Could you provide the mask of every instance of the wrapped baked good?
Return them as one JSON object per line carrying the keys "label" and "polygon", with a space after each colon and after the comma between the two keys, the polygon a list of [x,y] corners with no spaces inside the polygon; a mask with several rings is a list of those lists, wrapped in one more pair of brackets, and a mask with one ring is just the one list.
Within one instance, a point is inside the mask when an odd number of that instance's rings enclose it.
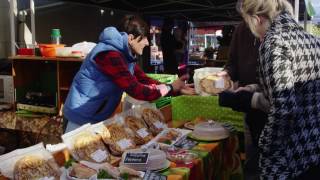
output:
{"label": "wrapped baked good", "polygon": [[6,177],[10,179],[21,180],[36,180],[44,178],[49,179],[53,179],[57,180],[60,179],[61,172],[51,153],[47,151],[44,147],[42,143],[41,143],[22,149],[18,149],[6,154],[0,156],[0,172]]}
{"label": "wrapped baked good", "polygon": [[106,125],[104,129],[103,128],[102,133],[101,135],[104,142],[109,145],[109,147],[111,151],[114,155],[121,155],[125,150],[135,148],[136,146],[132,136],[131,137],[130,132],[128,132],[122,124],[118,123],[112,123],[107,125]]}
{"label": "wrapped baked good", "polygon": [[211,74],[207,76],[200,80],[200,85],[203,92],[204,90],[204,92],[212,95],[216,95],[221,92],[223,91],[231,88],[231,80],[224,77],[218,76],[215,74]]}
{"label": "wrapped baked good", "polygon": [[49,178],[54,177],[55,180],[56,180],[60,179],[60,175],[59,168],[55,162],[51,159],[52,160],[46,160],[38,156],[34,156],[32,155],[30,156],[26,156],[20,159],[15,163],[14,170],[14,179],[17,180],[37,180],[41,178],[47,177]]}
{"label": "wrapped baked good", "polygon": [[165,121],[163,116],[160,111],[156,110],[158,109],[153,108],[145,107],[147,108],[142,108],[141,116],[144,121],[145,121],[148,126],[150,130],[154,136],[161,132],[163,129],[167,128],[166,124],[164,123]]}
{"label": "wrapped baked good", "polygon": [[78,179],[88,179],[96,175],[97,173],[97,171],[81,164],[77,163],[72,163],[72,165],[69,169],[67,175],[68,178],[71,179],[77,178]]}
{"label": "wrapped baked good", "polygon": [[82,134],[76,137],[74,141],[74,149],[73,149],[75,153],[80,158],[78,159],[94,162],[99,162],[97,163],[104,162],[108,162],[110,159],[110,155],[106,147],[101,140],[99,136],[87,133],[86,134]]}
{"label": "wrapped baked good", "polygon": [[150,141],[153,137],[151,133],[147,128],[147,127],[142,119],[135,117],[131,115],[129,115],[125,117],[125,124],[133,131],[134,135],[134,140],[137,145],[141,145],[146,143]]}
{"label": "wrapped baked good", "polygon": [[87,161],[100,163],[103,162],[109,162],[111,158],[110,159],[110,154],[107,148],[104,144],[100,136],[95,134],[90,124],[86,124],[75,130],[62,135],[62,138],[64,142],[65,143],[75,159],[79,161],[81,160],[85,160]]}

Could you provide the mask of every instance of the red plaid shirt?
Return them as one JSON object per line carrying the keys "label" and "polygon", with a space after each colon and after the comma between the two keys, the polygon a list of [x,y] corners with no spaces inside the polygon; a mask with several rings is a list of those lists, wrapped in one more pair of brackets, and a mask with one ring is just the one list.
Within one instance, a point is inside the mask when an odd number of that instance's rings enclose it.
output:
{"label": "red plaid shirt", "polygon": [[112,79],[113,82],[122,89],[133,98],[141,100],[150,101],[157,99],[162,96],[156,85],[161,84],[160,82],[150,78],[146,76],[146,74],[136,65],[134,65],[134,75],[132,75],[128,69],[128,65],[125,60],[123,56],[120,52],[114,51],[108,51],[107,53],[105,52],[100,53],[94,58],[97,64],[99,69],[105,74]]}

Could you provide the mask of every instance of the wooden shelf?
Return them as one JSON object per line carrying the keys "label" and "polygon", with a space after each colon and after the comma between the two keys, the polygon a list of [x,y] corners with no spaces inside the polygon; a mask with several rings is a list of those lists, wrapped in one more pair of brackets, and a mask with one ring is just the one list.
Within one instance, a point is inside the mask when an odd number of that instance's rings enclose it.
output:
{"label": "wooden shelf", "polygon": [[19,55],[15,56],[10,56],[9,59],[14,60],[27,60],[44,61],[76,61],[81,62],[85,59],[81,58],[69,57],[49,57],[33,56],[24,56]]}
{"label": "wooden shelf", "polygon": [[8,58],[12,60],[12,69],[14,81],[14,87],[17,93],[16,100],[18,102],[25,97],[25,94],[30,91],[39,91],[48,92],[52,94],[56,94],[56,109],[60,109],[66,98],[70,89],[71,84],[74,77],[77,72],[81,66],[83,59],[81,58],[71,58],[57,57],[53,58],[34,56],[13,56]]}

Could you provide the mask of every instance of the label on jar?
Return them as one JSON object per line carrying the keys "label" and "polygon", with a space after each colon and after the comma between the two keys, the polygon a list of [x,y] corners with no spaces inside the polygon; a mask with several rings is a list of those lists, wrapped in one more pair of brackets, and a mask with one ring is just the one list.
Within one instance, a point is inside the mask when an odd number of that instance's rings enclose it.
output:
{"label": "label on jar", "polygon": [[117,140],[117,144],[120,146],[121,150],[124,150],[130,147],[131,145],[132,147],[132,144],[130,140],[128,139],[122,139],[118,141]]}
{"label": "label on jar", "polygon": [[143,138],[147,137],[149,134],[146,129],[147,128],[142,128],[138,130],[137,131],[138,135]]}
{"label": "label on jar", "polygon": [[104,150],[98,149],[98,150],[91,154],[91,158],[97,162],[99,163],[102,162],[107,159],[108,155],[108,152]]}

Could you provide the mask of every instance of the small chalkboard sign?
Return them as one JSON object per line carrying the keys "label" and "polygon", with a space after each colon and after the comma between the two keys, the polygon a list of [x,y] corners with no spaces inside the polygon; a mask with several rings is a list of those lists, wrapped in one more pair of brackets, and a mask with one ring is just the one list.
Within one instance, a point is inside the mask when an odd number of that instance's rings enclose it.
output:
{"label": "small chalkboard sign", "polygon": [[187,149],[189,149],[187,150],[191,149],[198,144],[198,142],[187,138],[187,136],[185,136],[183,137],[176,142],[175,142],[174,146],[178,148]]}
{"label": "small chalkboard sign", "polygon": [[146,170],[145,176],[144,174],[143,180],[167,180],[167,177],[164,175],[154,172],[153,172],[149,170],[147,172]]}
{"label": "small chalkboard sign", "polygon": [[143,152],[136,153],[132,152],[130,153],[126,153],[124,160],[124,164],[147,164],[149,155],[149,153],[141,153]]}

